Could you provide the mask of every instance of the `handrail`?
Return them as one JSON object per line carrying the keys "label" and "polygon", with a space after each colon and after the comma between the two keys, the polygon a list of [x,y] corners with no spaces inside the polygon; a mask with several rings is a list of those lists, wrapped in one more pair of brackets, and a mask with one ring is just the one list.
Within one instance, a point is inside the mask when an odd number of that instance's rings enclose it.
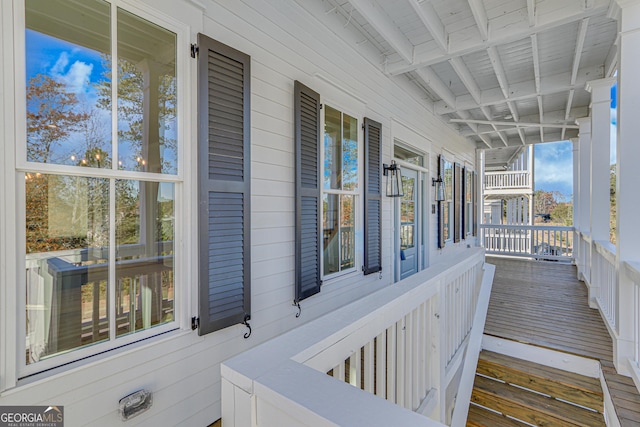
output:
{"label": "handrail", "polygon": [[482,241],[487,253],[491,255],[500,255],[526,257],[541,260],[566,261],[573,262],[573,234],[574,228],[570,226],[515,225],[489,224],[481,224]]}
{"label": "handrail", "polygon": [[[226,426],[244,426],[254,416],[259,417],[258,422],[269,423],[268,413],[279,415],[281,423],[315,425],[323,424],[359,426],[388,425],[444,426],[439,422],[431,420],[374,395],[371,386],[364,385],[369,393],[355,387],[331,377],[326,372],[350,357],[353,375],[360,376],[360,357],[352,357],[365,347],[364,360],[372,355],[372,346],[382,344],[378,338],[381,333],[396,335],[412,349],[424,348],[429,351],[423,354],[426,358],[419,369],[436,373],[433,384],[423,381],[398,385],[398,391],[406,390],[409,395],[422,384],[436,393],[427,393],[426,401],[433,394],[441,416],[445,414],[447,382],[442,377],[459,378],[452,370],[463,366],[466,347],[454,343],[458,341],[468,343],[468,328],[448,330],[447,294],[472,311],[455,315],[472,325],[482,276],[480,270],[473,297],[456,298],[464,292],[458,278],[473,276],[472,271],[484,264],[484,252],[479,247],[465,251],[393,285],[382,289],[297,328],[224,362],[221,366],[223,382],[223,419]],[[388,355],[404,354],[398,369],[412,369],[415,355],[398,347],[398,351]],[[438,339],[420,346],[415,339],[419,331],[427,336],[437,335]],[[416,411],[415,399],[410,399],[404,404]],[[449,334],[456,337],[451,347],[446,339]],[[426,322],[426,329],[416,327],[418,321]],[[255,415],[256,403],[264,409]],[[365,367],[365,377],[372,378],[371,372]],[[413,380],[413,376],[407,371],[406,379]],[[456,357],[448,356],[452,347]]]}

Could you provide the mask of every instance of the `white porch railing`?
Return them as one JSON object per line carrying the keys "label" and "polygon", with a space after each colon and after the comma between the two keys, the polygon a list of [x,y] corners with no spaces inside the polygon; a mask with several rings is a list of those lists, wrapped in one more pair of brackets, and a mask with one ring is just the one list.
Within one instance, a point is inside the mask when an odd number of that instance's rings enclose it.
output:
{"label": "white porch railing", "polygon": [[[474,376],[493,275],[492,267],[483,272],[484,256],[482,249],[474,248],[341,308],[231,359],[222,364],[222,417],[225,426],[275,425],[424,426],[439,426],[451,419],[454,399],[459,392],[462,397],[456,408],[456,419],[465,419],[472,383],[465,376]],[[465,390],[459,390],[459,384],[464,384]]]}
{"label": "white porch railing", "polygon": [[517,189],[527,189],[531,188],[531,174],[526,171],[507,171],[503,172],[485,172],[484,187],[485,190],[494,190]]}
{"label": "white porch railing", "polygon": [[542,260],[573,261],[573,227],[557,226],[500,225],[488,224],[481,224],[482,240],[487,254],[526,257]]}
{"label": "white porch railing", "polygon": [[608,241],[594,241],[591,255],[590,294],[590,298],[594,298],[599,308],[607,322],[610,329],[617,334],[619,332],[618,327],[618,281],[616,265],[616,247]]}
{"label": "white porch railing", "polygon": [[634,297],[634,312],[635,325],[634,338],[634,356],[630,359],[631,375],[639,391],[640,391],[640,262],[624,262],[625,272],[635,286]]}

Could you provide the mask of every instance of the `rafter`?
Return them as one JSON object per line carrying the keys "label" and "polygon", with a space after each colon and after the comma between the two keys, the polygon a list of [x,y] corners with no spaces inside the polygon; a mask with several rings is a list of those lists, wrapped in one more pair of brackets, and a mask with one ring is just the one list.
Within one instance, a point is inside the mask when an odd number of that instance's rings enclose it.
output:
{"label": "rafter", "polygon": [[536,17],[535,4],[535,0],[527,0],[527,12],[528,16],[529,26],[532,27],[536,25]]}
{"label": "rafter", "polygon": [[604,77],[604,68],[600,65],[583,68],[579,70],[577,79],[574,85],[570,85],[570,73],[567,72],[545,77],[541,77],[541,86],[538,94],[535,89],[535,84],[533,81],[516,83],[509,86],[509,97],[505,100],[504,95],[501,88],[490,89],[481,92],[480,96],[482,101],[480,105],[469,95],[464,95],[457,97],[455,110],[441,102],[435,102],[435,112],[438,114],[447,114],[455,112],[459,110],[469,110],[478,108],[482,106],[491,106],[505,103],[506,102],[514,102],[534,98],[540,95],[548,95],[560,92],[580,89],[584,89],[584,86],[588,81]]}
{"label": "rafter", "polygon": [[[576,81],[580,62],[585,40],[589,22],[589,18],[586,18],[581,21],[579,28],[574,54],[574,58],[572,67],[571,80],[571,84],[574,85]],[[574,95],[575,91],[570,89],[567,101],[566,110],[566,119],[569,116],[571,109]],[[562,136],[564,139],[565,132],[564,128],[562,132]]]}
{"label": "rafter", "polygon": [[414,60],[414,47],[400,30],[374,2],[366,0],[350,0],[350,2],[375,30],[387,41],[406,63],[411,64]]}
{"label": "rafter", "polygon": [[480,124],[502,126],[511,126],[511,128],[529,128],[533,127],[538,128],[544,128],[544,127],[561,129],[565,127],[569,129],[576,129],[580,128],[576,125],[570,125],[554,123],[542,123],[520,122],[519,123],[506,121],[490,121],[486,120],[466,119],[450,119],[450,122],[455,123]]}
{"label": "rafter", "polygon": [[483,41],[489,40],[489,24],[486,12],[482,0],[468,0],[469,5]]}
{"label": "rafter", "polygon": [[429,32],[440,49],[445,53],[448,51],[448,36],[444,26],[438,16],[430,1],[431,0],[424,0],[420,2],[419,0],[408,0],[408,1]]}
{"label": "rafter", "polygon": [[508,83],[503,65],[498,52],[497,47],[493,46],[489,48],[488,47],[487,51],[501,90],[505,99],[509,99],[509,94]]}
{"label": "rafter", "polygon": [[[404,61],[387,64],[385,71],[391,75],[398,75],[424,66],[433,65],[448,60],[452,58],[481,50],[485,50],[493,46],[514,42],[535,34],[578,21],[584,18],[599,14],[605,9],[609,9],[610,0],[595,0],[592,9],[584,10],[578,1],[568,3],[561,9],[557,9],[557,2],[551,1],[537,2],[535,8],[536,24],[530,27],[528,15],[524,15],[519,22],[515,22],[508,26],[502,27],[490,27],[488,40],[468,39],[455,43],[449,42],[448,47],[449,51],[444,55],[440,48],[432,46],[416,46],[414,59],[413,63],[408,64]],[[357,0],[361,2],[365,0]]]}
{"label": "rafter", "polygon": [[[468,112],[464,111],[456,113],[460,118],[460,123],[466,124],[483,143],[489,148],[494,148],[491,143],[490,139],[483,135],[478,135],[478,125],[470,121]],[[450,121],[457,120],[459,119],[453,119]]]}
{"label": "rafter", "polygon": [[[461,80],[463,84],[476,102],[479,104],[481,103],[480,90],[470,71],[462,59],[458,57],[459,58],[453,58],[449,61],[452,67]],[[479,107],[487,120],[491,120],[492,119],[490,111],[488,107]],[[496,126],[492,126],[506,147],[507,143],[507,139],[505,135],[498,130]]]}
{"label": "rafter", "polygon": [[536,93],[540,93],[541,80],[540,75],[539,53],[538,46],[537,38],[537,34],[530,35],[532,50],[532,56],[534,68],[534,77]]}
{"label": "rafter", "polygon": [[456,98],[454,94],[442,81],[430,67],[426,67],[415,71],[416,73],[449,107],[454,108],[455,106]]}
{"label": "rafter", "polygon": [[[542,97],[541,95],[537,95],[537,99],[539,112],[539,119],[540,123],[544,123],[544,114]],[[539,132],[540,130],[540,138],[541,142],[544,142],[544,127],[540,127]]]}

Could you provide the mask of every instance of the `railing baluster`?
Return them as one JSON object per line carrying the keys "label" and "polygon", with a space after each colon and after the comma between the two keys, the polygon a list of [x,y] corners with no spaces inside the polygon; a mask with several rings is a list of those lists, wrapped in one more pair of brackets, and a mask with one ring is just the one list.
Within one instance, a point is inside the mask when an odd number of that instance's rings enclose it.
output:
{"label": "railing baluster", "polygon": [[383,398],[387,399],[387,388],[386,384],[387,374],[387,333],[386,330],[376,337],[376,357],[375,380],[376,395]]}
{"label": "railing baluster", "polygon": [[374,349],[375,349],[374,341],[371,341],[364,345],[364,390],[370,393],[374,393],[374,387],[375,365]]}
{"label": "railing baluster", "polygon": [[386,366],[387,386],[387,400],[397,403],[396,386],[397,370],[396,372],[397,358],[398,337],[397,330],[398,326],[397,323],[387,329],[387,362]]}

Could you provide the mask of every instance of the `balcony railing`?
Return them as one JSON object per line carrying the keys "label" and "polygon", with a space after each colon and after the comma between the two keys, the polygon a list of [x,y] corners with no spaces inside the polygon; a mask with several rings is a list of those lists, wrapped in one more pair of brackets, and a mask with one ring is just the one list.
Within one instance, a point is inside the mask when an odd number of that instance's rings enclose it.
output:
{"label": "balcony railing", "polygon": [[589,282],[592,289],[590,293],[590,297],[595,298],[604,318],[612,330],[618,333],[618,281],[616,265],[616,247],[608,241],[594,241],[591,256],[591,273]]}
{"label": "balcony railing", "polygon": [[498,225],[488,224],[481,224],[482,240],[487,254],[526,257],[539,260],[560,261],[573,262],[573,227],[557,226]]}
{"label": "balcony railing", "polygon": [[[465,420],[468,406],[494,271],[492,266],[484,266],[484,252],[480,249],[472,249],[323,316],[223,363],[221,368],[223,389],[222,416],[224,425],[233,427],[256,425],[442,426],[442,422],[449,422],[452,409],[454,420]],[[458,404],[455,408],[453,402],[456,395]]]}
{"label": "balcony railing", "polygon": [[504,172],[485,172],[484,185],[485,190],[495,190],[518,189],[532,189],[531,180],[531,174],[527,171],[506,171]]}

